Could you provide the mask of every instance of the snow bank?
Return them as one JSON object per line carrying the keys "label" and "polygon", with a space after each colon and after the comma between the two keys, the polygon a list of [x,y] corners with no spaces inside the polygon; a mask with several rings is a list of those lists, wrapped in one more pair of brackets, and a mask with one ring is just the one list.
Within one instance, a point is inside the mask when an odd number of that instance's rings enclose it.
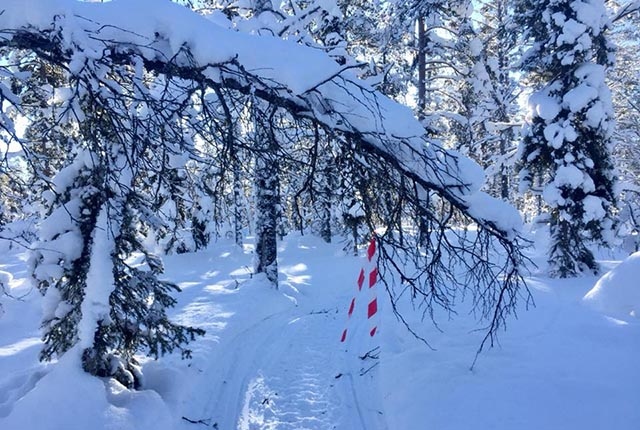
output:
{"label": "snow bank", "polygon": [[584,296],[583,301],[590,306],[599,311],[617,317],[625,317],[634,316],[640,319],[640,252],[636,252],[623,261],[619,265],[599,279],[591,290]]}
{"label": "snow bank", "polygon": [[4,420],[0,420],[0,429],[30,429],[101,430],[132,430],[143,429],[168,430],[172,428],[172,418],[160,396],[155,391],[144,391],[136,392],[128,390],[116,382],[105,383],[81,370],[79,351],[70,351],[48,374],[42,377],[28,393],[14,404],[12,411]]}

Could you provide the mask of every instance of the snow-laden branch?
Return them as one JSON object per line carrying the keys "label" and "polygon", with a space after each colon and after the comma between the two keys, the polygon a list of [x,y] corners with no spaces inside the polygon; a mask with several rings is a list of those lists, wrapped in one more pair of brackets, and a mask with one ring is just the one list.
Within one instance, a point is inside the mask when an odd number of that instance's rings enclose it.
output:
{"label": "snow-laden branch", "polygon": [[426,189],[434,190],[453,205],[499,237],[510,240],[518,236],[521,220],[516,210],[479,191],[484,178],[481,168],[467,158],[427,140],[423,128],[409,109],[396,103],[367,86],[350,71],[343,69],[324,53],[272,37],[246,35],[223,28],[185,8],[166,1],[150,0],[116,0],[105,3],[88,3],[69,0],[5,0],[0,8],[0,46],[25,49],[66,67],[71,75],[80,71],[86,63],[107,56],[114,63],[127,64],[133,55],[142,58],[147,69],[204,83],[213,86],[218,85],[258,97],[287,110],[294,116],[311,119],[328,130],[343,134],[361,151],[381,157],[402,174]]}
{"label": "snow-laden branch", "polygon": [[621,6],[616,12],[612,18],[612,21],[615,22],[625,18],[629,16],[634,13],[640,12],[640,1],[635,0]]}

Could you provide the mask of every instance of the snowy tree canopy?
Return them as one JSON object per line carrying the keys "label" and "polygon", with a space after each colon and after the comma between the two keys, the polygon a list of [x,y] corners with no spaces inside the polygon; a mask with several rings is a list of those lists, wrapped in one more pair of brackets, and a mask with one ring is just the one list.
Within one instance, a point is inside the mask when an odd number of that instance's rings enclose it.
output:
{"label": "snowy tree canopy", "polygon": [[[478,192],[483,180],[482,171],[467,159],[425,140],[423,129],[408,109],[397,104],[359,81],[351,71],[343,68],[326,55],[288,42],[268,37],[254,37],[222,28],[182,7],[169,3],[146,0],[117,1],[101,4],[66,1],[16,1],[6,2],[0,18],[0,44],[5,47],[23,48],[66,65],[70,74],[80,74],[96,66],[106,59],[115,63],[130,63],[137,59],[141,60],[149,70],[160,71],[215,87],[220,85],[262,98],[270,103],[284,107],[296,116],[313,119],[329,129],[341,133],[357,144],[362,152],[375,154],[391,162],[396,169],[428,189],[435,190],[483,226],[506,238],[515,238],[519,228],[519,215],[514,211],[500,211],[501,215],[486,213],[488,196]],[[2,89],[2,98],[11,102],[15,97],[5,85]],[[2,127],[11,132],[13,127],[6,116]],[[78,106],[70,106],[76,115],[81,116]]]}

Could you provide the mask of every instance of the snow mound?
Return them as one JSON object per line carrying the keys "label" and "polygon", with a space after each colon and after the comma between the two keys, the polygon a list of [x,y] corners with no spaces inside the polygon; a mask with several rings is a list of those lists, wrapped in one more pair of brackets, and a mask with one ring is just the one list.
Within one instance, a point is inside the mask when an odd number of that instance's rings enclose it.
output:
{"label": "snow mound", "polygon": [[39,375],[21,391],[22,397],[13,404],[3,406],[9,414],[4,418],[0,417],[0,429],[19,429],[112,430],[135,430],[140,429],[171,430],[173,421],[164,402],[155,391],[131,391],[114,382],[101,380],[91,376],[81,370],[80,356],[78,350],[71,350],[45,375]]}
{"label": "snow mound", "polygon": [[634,316],[640,319],[640,284],[637,279],[640,275],[640,252],[636,252],[632,254],[611,271],[607,273],[598,280],[593,288],[584,296],[583,301],[598,311],[614,316],[623,317]]}

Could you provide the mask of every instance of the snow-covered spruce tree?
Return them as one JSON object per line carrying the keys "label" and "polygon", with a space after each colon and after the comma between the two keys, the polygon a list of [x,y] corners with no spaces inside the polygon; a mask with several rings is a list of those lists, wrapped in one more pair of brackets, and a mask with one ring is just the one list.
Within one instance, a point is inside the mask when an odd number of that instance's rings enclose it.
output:
{"label": "snow-covered spruce tree", "polygon": [[[259,100],[254,98],[250,102],[249,114],[253,133],[253,147],[255,151],[254,170],[254,210],[255,234],[254,273],[264,273],[269,282],[278,287],[277,244],[277,236],[281,212],[278,155],[278,141],[273,129],[276,110]],[[276,35],[281,27],[277,19],[281,16],[280,12],[275,10],[271,0],[253,0],[247,6],[248,20],[236,20],[236,24],[246,31],[258,34],[265,34]]]}
{"label": "snow-covered spruce tree", "polygon": [[[149,210],[145,197],[131,192],[126,196],[121,195],[123,190],[110,188],[109,168],[105,166],[104,159],[88,151],[81,151],[70,166],[66,167],[54,180],[57,197],[52,203],[52,212],[44,219],[39,232],[40,238],[32,255],[33,275],[45,296],[45,312],[43,316],[44,345],[40,358],[48,360],[63,354],[76,345],[82,349],[83,366],[86,371],[97,376],[111,376],[130,388],[138,384],[135,355],[139,350],[156,357],[177,348],[187,357],[190,351],[181,347],[203,331],[174,324],[168,320],[165,309],[176,304],[170,293],[180,291],[175,284],[157,279],[162,272],[161,261],[146,251],[140,240],[138,210]],[[147,270],[127,262],[134,252],[144,251]]]}
{"label": "snow-covered spruce tree", "polygon": [[24,173],[23,160],[11,156],[7,154],[2,154],[0,162],[0,237],[11,241],[10,246],[28,243],[32,224],[30,220],[33,216],[33,209],[26,204],[35,198],[30,187],[31,181],[24,181]]}
{"label": "snow-covered spruce tree", "polygon": [[[298,203],[302,193],[310,193],[314,196],[326,194],[327,186],[323,186],[323,193],[315,193],[314,180],[288,181],[283,185],[294,185],[290,187],[291,200],[282,194],[280,177],[288,167],[278,160],[279,153],[293,154],[306,139],[300,139],[300,143],[289,145],[295,140],[286,133],[288,119],[282,120],[275,110],[254,99],[251,103],[251,110],[255,159],[254,181],[255,231],[256,242],[254,268],[256,273],[266,273],[269,280],[277,286],[277,237],[288,232],[287,219],[284,208],[287,199],[296,210],[292,211],[297,219],[294,223],[299,224],[302,231],[304,223]],[[302,1],[284,2],[277,9],[271,1],[252,1],[249,7],[234,20],[236,28],[256,34],[274,35],[327,51],[339,63],[344,65],[347,61],[337,22],[337,7],[330,2],[317,3]],[[330,203],[326,195],[319,206],[325,220],[321,233],[326,240],[330,240]],[[327,170],[317,170],[312,166],[313,173],[319,175]],[[315,164],[318,158],[312,156],[310,163]],[[317,151],[317,142],[312,147],[312,151]],[[296,132],[296,139],[305,134]],[[294,175],[295,167],[287,171]],[[307,170],[302,162],[302,172]],[[296,181],[302,188],[297,190]]]}
{"label": "snow-covered spruce tree", "polygon": [[612,213],[614,205],[614,179],[610,143],[614,125],[610,93],[605,82],[606,69],[613,64],[613,48],[605,34],[608,28],[607,11],[602,0],[577,1],[573,0],[546,0],[542,2],[521,0],[516,10],[518,23],[525,29],[524,40],[532,44],[522,58],[522,66],[537,89],[530,98],[531,118],[521,145],[521,166],[522,190],[530,189],[539,181],[543,198],[550,213],[551,246],[548,259],[552,276],[571,277],[585,271],[597,272],[598,266],[588,245],[590,241],[604,242],[609,239],[613,224]]}
{"label": "snow-covered spruce tree", "polygon": [[[453,91],[457,86],[455,82],[462,74],[457,66],[456,43],[458,36],[454,23],[469,1],[459,2],[448,0],[427,1],[423,0],[403,0],[395,3],[390,13],[391,24],[387,28],[387,32],[404,32],[408,38],[388,37],[398,44],[395,49],[400,51],[393,59],[411,56],[413,60],[408,69],[399,73],[412,81],[405,83],[405,97],[410,90],[415,90],[416,115],[423,121],[425,128],[440,136],[444,136],[448,121],[447,113],[457,112],[456,102],[458,95]],[[407,52],[407,48],[412,45],[411,52]]]}
{"label": "snow-covered spruce tree", "polygon": [[[298,219],[302,213],[301,232],[304,228],[304,224],[308,224],[312,233],[318,235],[327,243],[331,242],[334,229],[338,228],[335,221],[340,222],[340,217],[335,217],[336,197],[334,190],[339,174],[336,168],[334,152],[335,139],[316,125],[306,122],[296,121],[294,135],[289,131],[287,152],[298,152],[298,156],[291,157],[304,162],[288,163],[289,169],[286,176],[297,177],[297,184],[288,190],[293,193],[296,207],[295,215]],[[346,38],[350,28],[348,19],[357,19],[355,15],[347,16],[342,14],[339,5],[335,0],[319,1],[296,0],[282,3],[282,11],[285,18],[281,24],[280,36],[326,52],[338,64],[345,68],[354,68],[360,75],[369,77],[376,71],[367,69],[360,59],[355,59],[349,50]],[[372,7],[360,5],[360,9]],[[341,2],[346,7],[348,2]],[[356,14],[361,17],[361,10]],[[361,27],[357,31],[365,31]]]}
{"label": "snow-covered spruce tree", "polygon": [[294,140],[300,145],[297,149],[298,157],[302,162],[292,163],[289,159],[285,164],[288,168],[286,172],[288,189],[283,195],[290,198],[289,208],[293,226],[302,233],[306,230],[319,237],[329,244],[332,240],[333,234],[340,229],[340,217],[336,217],[334,212],[337,206],[337,199],[336,186],[340,173],[335,159],[333,139],[320,129],[303,123],[299,123],[300,129],[310,133],[297,133]]}
{"label": "snow-covered spruce tree", "polygon": [[[16,68],[26,74],[27,79],[14,81],[12,90],[20,96],[21,102],[22,114],[29,118],[24,134],[24,138],[30,141],[29,153],[24,155],[32,167],[38,171],[37,176],[31,179],[35,194],[40,194],[43,190],[42,178],[52,177],[62,166],[69,156],[75,135],[74,130],[67,124],[61,124],[52,120],[60,112],[61,104],[61,88],[65,79],[63,69],[46,61],[30,56],[26,52],[14,51],[5,59],[14,64]],[[43,112],[43,107],[47,107],[51,112]]]}
{"label": "snow-covered spruce tree", "polygon": [[[63,68],[19,50],[3,50],[0,54],[8,69],[21,73],[24,79],[8,79],[7,86],[20,100],[20,108],[11,112],[15,119],[17,115],[30,120],[25,122],[23,137],[30,145],[18,154],[3,154],[3,169],[7,180],[11,185],[3,197],[10,214],[14,214],[14,219],[31,220],[20,228],[16,225],[11,227],[12,232],[7,234],[13,238],[30,234],[22,228],[34,223],[33,218],[38,216],[41,206],[41,197],[50,185],[46,182],[62,168],[72,155],[72,148],[77,139],[77,133],[71,126],[55,121],[55,116],[62,113],[62,100],[65,90],[61,87],[65,78]],[[24,245],[34,238],[24,238],[17,240]]]}
{"label": "snow-covered spruce tree", "polygon": [[154,194],[154,210],[160,214],[159,218],[163,220],[162,224],[157,225],[156,230],[157,238],[165,254],[191,252],[200,248],[196,246],[196,242],[203,246],[207,244],[201,234],[199,242],[193,237],[192,222],[194,213],[193,201],[190,197],[189,192],[193,187],[186,174],[186,169],[173,167],[166,170],[157,178],[159,187]]}
{"label": "snow-covered spruce tree", "polygon": [[[48,361],[73,349],[81,353],[84,370],[94,375],[114,378],[129,387],[137,386],[135,353],[142,352],[155,357],[178,348],[186,358],[191,354],[184,344],[203,334],[202,330],[171,323],[165,309],[176,304],[171,294],[180,290],[175,284],[159,279],[163,263],[144,244],[145,233],[158,226],[153,199],[148,199],[148,190],[161,188],[160,174],[170,169],[165,154],[169,151],[176,155],[183,134],[171,109],[181,99],[172,92],[158,99],[150,92],[141,69],[117,66],[104,56],[83,63],[62,87],[69,96],[63,102],[65,110],[74,115],[54,116],[52,122],[66,123],[78,132],[79,137],[73,149],[74,158],[49,180],[50,189],[45,196],[46,214],[38,230],[39,240],[33,247],[31,263],[34,278],[45,295],[45,310],[43,318],[44,343],[41,358]],[[153,113],[141,115],[134,106],[142,103]],[[142,264],[133,264],[130,259],[135,255],[142,256]],[[68,65],[64,58],[60,58],[58,65]],[[26,150],[30,141],[22,141]]]}
{"label": "snow-covered spruce tree", "polygon": [[411,45],[414,38],[410,32],[398,31],[400,23],[405,21],[395,19],[393,15],[396,10],[395,2],[382,2],[366,0],[337,0],[336,2],[342,15],[336,23],[339,29],[338,33],[346,45],[346,51],[352,59],[367,66],[358,70],[361,77],[366,79],[383,93],[399,101],[406,103],[408,99],[408,86],[411,81],[412,69],[411,60],[406,48]]}
{"label": "snow-covered spruce tree", "polygon": [[212,238],[223,236],[234,240],[238,247],[242,247],[245,227],[249,225],[249,219],[246,188],[252,188],[250,182],[251,156],[245,148],[252,146],[247,131],[253,128],[247,122],[247,115],[250,98],[215,85],[212,92],[201,92],[198,104],[198,114],[193,116],[189,123],[189,127],[194,135],[199,137],[200,147],[197,156],[190,159],[188,172],[191,177],[191,198],[194,209],[191,222],[194,242],[203,246]]}
{"label": "snow-covered spruce tree", "polygon": [[454,138],[454,147],[459,150],[477,160],[484,166],[480,142],[482,138],[482,128],[478,125],[486,119],[481,110],[482,106],[480,102],[487,84],[488,77],[483,67],[481,56],[482,50],[482,44],[472,24],[473,7],[470,1],[460,2],[458,15],[452,19],[456,29],[455,38],[452,42],[458,54],[455,59],[455,71],[459,76],[455,82],[457,92],[452,114],[450,127]]}
{"label": "snow-covered spruce tree", "polygon": [[[88,334],[93,336],[91,346],[83,350],[83,366],[87,372],[100,376],[112,376],[127,386],[138,386],[135,354],[140,351],[155,358],[177,349],[181,352],[183,358],[189,358],[192,352],[183,346],[193,340],[196,336],[205,334],[203,330],[172,323],[166,313],[166,309],[174,306],[176,301],[172,294],[180,291],[176,284],[158,278],[163,272],[162,260],[147,251],[141,241],[138,227],[141,220],[140,210],[144,208],[143,196],[130,193],[121,208],[121,214],[114,216],[103,208],[107,221],[107,234],[102,230],[94,232],[91,261],[92,265],[87,276],[87,296],[96,288],[88,282],[99,282],[91,276],[97,273],[103,283],[110,273],[95,269],[96,265],[107,264],[109,260],[99,261],[96,254],[106,249],[110,251],[110,264],[106,266],[113,276],[112,292],[109,296],[109,313],[97,321],[97,327],[91,326]],[[127,260],[133,253],[142,251],[147,268],[143,268],[130,264]],[[85,296],[79,335],[80,346],[83,346],[86,315],[89,297]],[[114,224],[114,219],[121,222],[118,234],[108,228]],[[98,238],[104,242],[113,241],[112,248],[106,248],[105,244],[96,242]],[[104,228],[99,217],[96,228]],[[110,231],[114,238],[108,238]]]}
{"label": "snow-covered spruce tree", "polygon": [[333,168],[334,159],[330,142],[328,144],[321,146],[318,151],[316,170],[316,184],[313,197],[315,214],[316,212],[317,227],[316,233],[328,244],[332,241],[333,219],[333,213],[332,209],[335,198],[334,193],[335,185],[337,181],[335,172]]}

